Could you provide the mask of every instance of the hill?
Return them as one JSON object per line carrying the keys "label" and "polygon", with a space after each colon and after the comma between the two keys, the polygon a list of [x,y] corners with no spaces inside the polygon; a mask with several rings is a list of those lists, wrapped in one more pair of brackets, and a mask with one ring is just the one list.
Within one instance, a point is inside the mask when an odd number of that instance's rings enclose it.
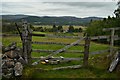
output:
{"label": "hill", "polygon": [[19,19],[24,18],[29,16],[27,15],[17,14],[19,15],[2,15],[2,19],[7,20]]}
{"label": "hill", "polygon": [[100,20],[103,18],[97,17],[92,17],[80,18],[69,16],[56,17],[50,16],[41,16],[43,17],[36,16],[22,15],[2,15],[2,19],[4,20],[8,20],[17,22],[22,20],[23,19],[27,20],[28,22],[34,24],[49,25],[55,24],[60,25],[71,25],[69,24],[74,25],[84,25],[88,24],[91,20]]}

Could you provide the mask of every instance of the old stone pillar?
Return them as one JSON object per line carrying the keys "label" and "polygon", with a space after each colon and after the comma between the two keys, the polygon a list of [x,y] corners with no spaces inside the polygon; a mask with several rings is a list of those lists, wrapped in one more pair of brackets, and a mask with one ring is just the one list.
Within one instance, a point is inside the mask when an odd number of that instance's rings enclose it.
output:
{"label": "old stone pillar", "polygon": [[27,23],[27,21],[23,21],[23,26],[22,24],[23,28],[22,35],[23,43],[22,41],[23,49],[23,56],[26,62],[26,64],[30,63],[31,57],[31,49],[32,51],[31,46],[32,36],[31,35],[32,31]]}

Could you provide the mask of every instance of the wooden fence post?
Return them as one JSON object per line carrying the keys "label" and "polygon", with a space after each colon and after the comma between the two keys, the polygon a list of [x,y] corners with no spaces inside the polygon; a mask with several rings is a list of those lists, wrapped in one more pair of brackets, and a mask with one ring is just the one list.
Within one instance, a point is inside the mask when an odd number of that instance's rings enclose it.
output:
{"label": "wooden fence post", "polygon": [[[120,27],[115,27],[117,28],[103,28],[103,31],[111,31],[111,35],[110,38],[111,36],[110,45],[110,56],[112,56],[114,44],[115,36],[115,30],[119,30],[120,28]],[[118,37],[118,39],[119,39],[119,38]]]}
{"label": "wooden fence post", "polygon": [[86,36],[85,40],[84,53],[84,57],[83,64],[86,68],[88,66],[88,62],[89,54],[90,40],[90,37]]}
{"label": "wooden fence post", "polygon": [[111,30],[111,35],[110,48],[110,56],[113,52],[114,40],[115,29],[113,27]]}
{"label": "wooden fence post", "polygon": [[28,36],[28,55],[27,53],[28,57],[28,63],[31,63],[31,59],[32,59],[31,55],[32,49],[32,34],[31,36],[32,32],[32,29],[31,31],[29,24],[28,27],[28,33],[29,31]]}

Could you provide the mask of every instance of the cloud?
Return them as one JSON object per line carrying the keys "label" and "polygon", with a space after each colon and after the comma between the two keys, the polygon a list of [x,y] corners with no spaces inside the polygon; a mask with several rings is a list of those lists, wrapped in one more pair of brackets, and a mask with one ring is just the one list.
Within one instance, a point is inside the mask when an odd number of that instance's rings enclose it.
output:
{"label": "cloud", "polygon": [[113,2],[58,2],[60,3],[56,2],[51,2],[54,4],[66,5],[70,6],[83,7],[90,7],[88,8],[96,7],[94,8],[101,7],[107,7],[105,6],[110,7],[111,7],[112,4],[113,6]]}
{"label": "cloud", "polygon": [[26,14],[41,16],[69,16],[84,17],[92,16],[107,17],[108,15],[112,15],[114,10],[115,10],[116,6],[116,3],[114,2],[18,2],[20,3],[16,2],[3,2],[2,5],[2,14],[24,14],[28,15]]}
{"label": "cloud", "polygon": [[2,2],[117,2],[119,0],[2,0]]}

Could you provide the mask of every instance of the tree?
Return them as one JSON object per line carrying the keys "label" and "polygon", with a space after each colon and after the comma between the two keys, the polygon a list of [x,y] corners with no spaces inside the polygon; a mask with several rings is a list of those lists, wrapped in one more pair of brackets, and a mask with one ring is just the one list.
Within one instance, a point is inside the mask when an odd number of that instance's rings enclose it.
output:
{"label": "tree", "polygon": [[116,18],[120,18],[120,1],[118,1],[117,6],[118,4],[118,8],[114,11],[114,13],[116,16]]}
{"label": "tree", "polygon": [[63,32],[63,28],[60,24],[58,27],[58,30],[59,32]]}
{"label": "tree", "polygon": [[57,25],[53,25],[52,32],[57,32],[58,30],[56,26]]}
{"label": "tree", "polygon": [[82,32],[82,28],[76,28],[75,27],[74,32]]}
{"label": "tree", "polygon": [[37,27],[33,29],[35,30],[33,31],[37,31],[44,32],[44,31],[43,27]]}
{"label": "tree", "polygon": [[79,28],[79,32],[82,32],[83,31],[82,28]]}
{"label": "tree", "polygon": [[[14,23],[13,22],[9,22],[3,21],[2,26],[2,32],[13,33],[17,33],[17,30]],[[19,24],[18,26],[20,26]]]}
{"label": "tree", "polygon": [[[94,36],[105,35],[110,35],[110,32],[104,32],[102,31],[104,27],[105,28],[111,28],[120,27],[120,0],[117,5],[118,5],[118,7],[114,12],[114,13],[116,16],[117,17],[112,17],[108,16],[108,18],[104,18],[103,20],[93,21],[90,23],[86,31],[86,34],[87,32],[90,36]],[[119,36],[120,36],[120,30],[117,30],[115,34]],[[116,41],[114,42],[118,45],[120,45],[120,41]]]}
{"label": "tree", "polygon": [[108,16],[108,20],[112,19],[110,18],[112,17]]}
{"label": "tree", "polygon": [[70,24],[68,31],[69,32],[71,33],[74,32],[74,27],[71,25]]}
{"label": "tree", "polygon": [[30,27],[34,32],[35,29],[33,25],[31,24],[30,23]]}

